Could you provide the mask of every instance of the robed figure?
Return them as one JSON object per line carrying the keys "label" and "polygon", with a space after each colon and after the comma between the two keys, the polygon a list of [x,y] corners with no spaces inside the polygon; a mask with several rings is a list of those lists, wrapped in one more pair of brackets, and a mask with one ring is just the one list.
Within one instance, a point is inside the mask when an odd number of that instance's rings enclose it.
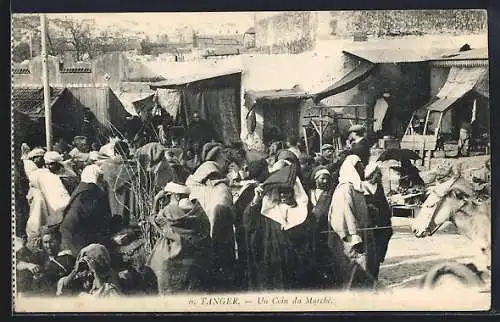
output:
{"label": "robed figure", "polygon": [[297,169],[295,165],[287,164],[285,166],[271,174],[269,178],[255,190],[255,197],[245,210],[243,217],[247,249],[247,285],[250,290],[271,290],[306,289],[311,286],[314,263],[314,220],[310,213],[309,199],[300,181],[297,177]]}
{"label": "robed figure", "polygon": [[355,154],[347,156],[340,169],[339,176],[339,183],[332,197],[329,213],[329,222],[332,231],[329,235],[330,239],[329,244],[335,256],[335,284],[340,287],[349,289],[354,288],[371,288],[375,286],[374,269],[377,261],[375,239],[370,220],[362,182],[364,178],[364,166],[360,158]]}
{"label": "robed figure", "polygon": [[189,191],[184,185],[170,183],[166,186],[166,190],[170,195],[170,202],[155,217],[156,226],[160,228],[160,238],[156,243],[148,262],[157,277],[160,294],[164,294],[184,292],[203,292],[208,290],[211,271],[211,251],[210,222],[205,212],[198,201],[180,197],[182,194],[189,195]]}

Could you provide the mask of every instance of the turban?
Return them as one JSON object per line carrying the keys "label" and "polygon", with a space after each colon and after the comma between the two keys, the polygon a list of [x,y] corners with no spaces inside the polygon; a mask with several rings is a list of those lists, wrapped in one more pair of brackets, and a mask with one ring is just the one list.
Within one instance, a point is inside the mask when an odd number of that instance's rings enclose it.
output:
{"label": "turban", "polygon": [[44,149],[40,148],[34,148],[34,149],[30,151],[27,155],[28,159],[31,159],[37,157],[43,157],[45,153],[46,153]]}
{"label": "turban", "polygon": [[75,136],[73,140],[73,144],[83,143],[87,143],[88,141],[87,137],[83,136]]}
{"label": "turban", "polygon": [[348,131],[349,133],[354,132],[363,132],[365,131],[365,127],[361,125],[357,124],[356,125],[352,125],[349,129]]}
{"label": "turban", "polygon": [[192,180],[196,182],[201,183],[211,175],[214,174],[220,174],[220,171],[216,163],[212,161],[206,161],[201,164],[191,176]]}
{"label": "turban", "polygon": [[58,152],[54,151],[49,151],[44,154],[44,159],[46,163],[58,163],[62,164],[63,162],[63,158]]}
{"label": "turban", "polygon": [[322,175],[326,175],[330,176],[332,174],[326,169],[319,169],[319,170],[315,172],[314,176],[314,180],[316,180]]}
{"label": "turban", "polygon": [[331,150],[335,149],[334,148],[332,144],[323,144],[321,148],[321,151],[330,149]]}
{"label": "turban", "polygon": [[217,143],[208,143],[203,146],[202,150],[202,154],[201,156],[203,161],[214,161],[214,159],[217,155],[222,149],[222,148],[221,144]]}
{"label": "turban", "polygon": [[81,174],[81,182],[86,183],[97,183],[97,178],[98,180],[99,175],[103,173],[102,169],[98,166],[98,165],[94,164],[93,165],[89,165],[84,168]]}
{"label": "turban", "polygon": [[193,202],[188,198],[184,198],[180,200],[178,205],[184,212],[189,211],[193,209],[194,207]]}
{"label": "turban", "polygon": [[178,194],[190,194],[190,192],[189,188],[182,184],[177,183],[173,182],[168,182],[163,191]]}

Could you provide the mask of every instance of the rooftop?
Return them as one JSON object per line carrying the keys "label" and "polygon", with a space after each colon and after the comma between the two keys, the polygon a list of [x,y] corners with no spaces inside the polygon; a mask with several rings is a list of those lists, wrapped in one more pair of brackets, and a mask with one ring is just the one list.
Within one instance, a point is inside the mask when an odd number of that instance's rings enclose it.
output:
{"label": "rooftop", "polygon": [[204,80],[216,78],[230,75],[242,73],[242,69],[233,67],[231,68],[224,68],[224,66],[211,66],[207,68],[206,66],[199,66],[204,68],[200,68],[194,72],[190,73],[186,73],[183,75],[179,75],[176,77],[166,77],[166,79],[158,82],[151,83],[150,85],[152,89],[159,88],[164,88],[180,86],[187,84]]}
{"label": "rooftop", "polygon": [[384,49],[360,49],[344,50],[343,53],[349,55],[354,56],[362,60],[377,64],[398,63],[410,63],[431,61],[470,60],[488,60],[488,48],[479,48],[461,52],[448,49],[430,48],[420,48],[418,51],[413,48],[396,48],[392,49],[386,48]]}
{"label": "rooftop", "polygon": [[435,61],[452,60],[487,60],[488,58],[488,48],[476,48],[478,49],[473,49],[466,51],[461,52],[447,53],[440,55],[432,57],[431,60]]}
{"label": "rooftop", "polygon": [[[30,116],[34,118],[41,118],[45,116],[44,99],[43,87],[36,88],[32,88],[14,87],[12,90],[12,108],[19,112]],[[52,106],[57,100],[64,92],[66,88],[60,88],[50,87],[50,101]]]}
{"label": "rooftop", "polygon": [[398,48],[396,49],[362,49],[344,50],[343,53],[349,55],[357,57],[358,59],[377,64],[404,63],[411,63],[428,61],[431,57],[435,57],[443,52],[443,50],[429,48],[416,51],[415,49]]}
{"label": "rooftop", "polygon": [[246,91],[246,95],[255,99],[261,99],[270,100],[284,98],[306,98],[311,95],[305,91],[304,91],[299,88],[293,88],[291,89],[265,90],[259,91],[250,90]]}

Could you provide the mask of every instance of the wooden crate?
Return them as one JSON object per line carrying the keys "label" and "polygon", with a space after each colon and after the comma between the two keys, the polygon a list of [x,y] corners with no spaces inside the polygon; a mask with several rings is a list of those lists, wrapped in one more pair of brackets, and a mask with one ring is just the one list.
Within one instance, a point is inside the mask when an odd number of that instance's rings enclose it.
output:
{"label": "wooden crate", "polygon": [[399,149],[400,147],[400,141],[396,139],[380,139],[378,144],[381,149]]}
{"label": "wooden crate", "polygon": [[409,149],[416,151],[420,151],[425,148],[426,151],[432,151],[436,150],[437,146],[437,139],[435,135],[421,135],[416,134],[412,135],[405,135],[401,140],[400,144],[401,148]]}

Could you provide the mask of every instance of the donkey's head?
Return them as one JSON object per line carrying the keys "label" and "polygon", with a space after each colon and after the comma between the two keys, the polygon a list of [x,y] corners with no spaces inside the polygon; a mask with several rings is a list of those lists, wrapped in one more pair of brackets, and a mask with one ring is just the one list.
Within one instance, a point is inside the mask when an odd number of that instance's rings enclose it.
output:
{"label": "donkey's head", "polygon": [[430,236],[436,232],[445,222],[454,220],[454,214],[463,208],[473,206],[473,202],[472,198],[474,192],[471,185],[465,181],[462,177],[455,177],[436,186],[430,190],[428,195],[412,225],[412,229],[416,237],[423,237]]}

